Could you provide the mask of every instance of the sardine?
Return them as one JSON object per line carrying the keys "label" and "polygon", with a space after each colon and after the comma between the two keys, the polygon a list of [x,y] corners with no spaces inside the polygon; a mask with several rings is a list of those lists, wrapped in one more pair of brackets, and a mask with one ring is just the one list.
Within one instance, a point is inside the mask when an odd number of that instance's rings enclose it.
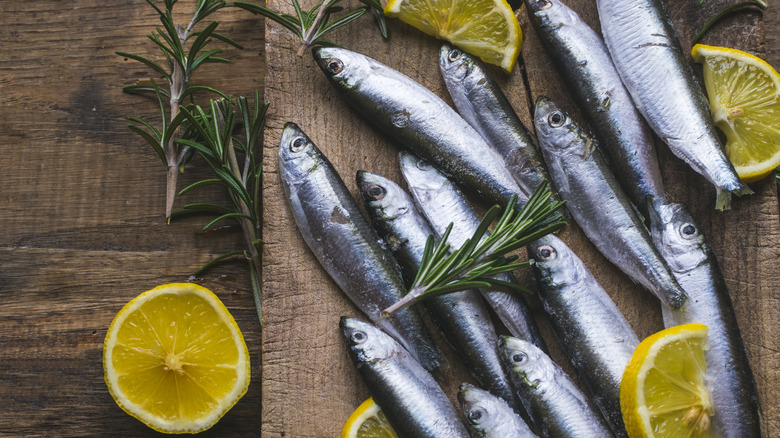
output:
{"label": "sardine", "polygon": [[605,438],[613,436],[611,431],[597,410],[566,373],[542,351],[532,344],[516,338],[501,336],[499,343],[501,351],[519,398],[525,403],[535,425],[540,434],[547,438]]}
{"label": "sardine", "polygon": [[[439,59],[440,69],[448,91],[459,113],[504,159],[506,166],[527,198],[544,181],[550,180],[535,138],[522,123],[499,86],[487,70],[477,59],[457,48],[453,48],[446,44],[441,47]],[[555,193],[550,202],[558,201]]]}
{"label": "sardine", "polygon": [[620,385],[625,369],[640,341],[618,308],[576,254],[562,242],[544,237],[528,246],[528,256],[534,260],[532,271],[537,287],[537,295],[542,303],[557,339],[587,387],[593,399],[616,436],[627,437],[620,406]]}
{"label": "sardine", "polygon": [[552,102],[542,95],[537,101],[535,113],[535,124],[540,145],[553,181],[561,197],[567,201],[567,206],[572,216],[590,240],[606,258],[630,277],[653,293],[664,303],[673,308],[681,308],[687,296],[677,283],[655,247],[645,226],[615,178],[598,149],[595,140]]}
{"label": "sardine", "polygon": [[294,123],[287,123],[282,134],[279,150],[279,169],[283,188],[288,199],[292,214],[305,241],[325,270],[353,303],[373,321],[403,344],[429,371],[446,366],[446,360],[427,334],[420,316],[415,308],[398,312],[389,318],[381,318],[381,311],[398,300],[407,292],[399,275],[400,269],[390,253],[380,245],[380,239],[361,213],[356,202],[339,176],[328,160],[305,134]]}
{"label": "sardine", "polygon": [[504,400],[488,392],[464,382],[459,389],[458,398],[463,413],[466,418],[466,424],[473,438],[533,438],[537,437],[521,417],[517,415]]}
{"label": "sardine", "polygon": [[636,206],[646,214],[647,198],[651,196],[657,198],[665,197],[661,174],[656,155],[652,133],[642,117],[636,109],[630,95],[624,86],[601,37],[571,9],[558,0],[526,0],[530,19],[538,36],[592,129],[624,190]]}
{"label": "sardine", "polygon": [[717,188],[716,208],[721,210],[730,208],[731,193],[740,195],[753,193],[738,177],[732,165],[724,153],[710,113],[707,99],[695,78],[661,0],[596,0],[602,31],[606,45],[623,82],[631,95],[638,109],[658,136],[667,144],[672,152],[687,163]]}
{"label": "sardine", "polygon": [[654,201],[651,208],[652,235],[661,253],[666,259],[677,280],[689,295],[689,302],[681,310],[663,309],[666,326],[697,322],[707,325],[709,332],[708,340],[709,348],[706,354],[707,376],[715,410],[713,425],[723,437],[734,438],[760,437],[759,403],[755,381],[740,332],[730,296],[713,250],[683,204]]}
{"label": "sardine", "polygon": [[[399,156],[402,173],[416,203],[420,208],[439,237],[452,222],[453,227],[448,239],[452,248],[459,248],[466,240],[471,238],[480,223],[480,219],[458,188],[441,173],[427,163],[408,153],[401,152]],[[483,289],[482,294],[512,335],[530,341],[546,351],[546,346],[526,302],[515,293]],[[505,273],[496,278],[502,281],[517,283],[511,273]]]}
{"label": "sardine", "polygon": [[[462,359],[472,376],[485,388],[510,403],[517,412],[522,412],[523,407],[515,398],[498,353],[496,331],[485,303],[477,290],[468,290],[435,297],[424,301],[425,307],[445,338]],[[401,266],[407,286],[411,285],[420,267],[428,237],[435,234],[408,194],[395,183],[379,175],[364,170],[357,173],[357,184],[373,224]]]}
{"label": "sardine", "polygon": [[374,326],[354,318],[341,317],[340,326],[351,358],[374,400],[379,406],[398,435],[402,437],[415,438],[468,438],[468,434],[454,407],[432,376],[399,344],[392,338]]}
{"label": "sardine", "polygon": [[405,75],[371,58],[342,48],[321,47],[312,50],[317,63],[333,85],[340,90],[347,101],[357,112],[407,149],[430,162],[467,190],[474,191],[489,202],[505,204],[516,193],[521,203],[528,199],[504,165],[503,159],[474,129],[437,95]]}

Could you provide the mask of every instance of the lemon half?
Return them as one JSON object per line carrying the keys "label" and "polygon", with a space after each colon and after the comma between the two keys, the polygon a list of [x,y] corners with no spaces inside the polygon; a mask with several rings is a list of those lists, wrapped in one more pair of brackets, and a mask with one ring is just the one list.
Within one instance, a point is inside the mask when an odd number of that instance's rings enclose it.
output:
{"label": "lemon half", "polygon": [[475,0],[454,2],[450,0],[390,0],[384,10],[385,15],[398,18],[402,21],[434,37],[448,41],[463,50],[480,58],[484,61],[499,66],[508,72],[512,71],[520,51],[523,38],[519,24],[511,8],[506,0]]}
{"label": "lemon half", "polygon": [[203,287],[189,283],[163,285],[139,295],[123,307],[110,325],[104,344],[103,359],[105,381],[113,398],[121,408],[153,429],[167,433],[196,433],[210,428],[246,393],[250,379],[250,364],[248,350],[237,324],[218,297]]}
{"label": "lemon half", "polygon": [[704,82],[708,94],[711,112],[716,126],[725,133],[727,140],[725,147],[726,153],[742,180],[749,183],[764,178],[780,165],[780,74],[762,59],[735,49],[697,44],[692,49],[693,60],[703,65]]}

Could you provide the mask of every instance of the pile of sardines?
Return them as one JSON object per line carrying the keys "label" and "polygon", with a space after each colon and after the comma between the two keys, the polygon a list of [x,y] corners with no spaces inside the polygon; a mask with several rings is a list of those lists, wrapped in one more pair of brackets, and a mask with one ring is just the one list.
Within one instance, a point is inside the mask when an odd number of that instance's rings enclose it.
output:
{"label": "pile of sardines", "polygon": [[[400,437],[626,437],[618,398],[622,374],[639,340],[614,303],[575,253],[557,237],[549,234],[528,246],[537,295],[559,342],[590,393],[587,397],[549,355],[525,301],[515,294],[492,290],[468,290],[439,296],[383,318],[381,311],[402,298],[419,268],[428,236],[440,237],[451,223],[450,245],[458,247],[475,232],[480,220],[461,189],[486,201],[506,205],[515,194],[520,207],[543,181],[550,181],[578,225],[606,258],[660,300],[666,327],[695,321],[709,326],[708,377],[714,405],[713,436],[746,438],[760,435],[757,393],[729,295],[713,252],[684,205],[670,201],[663,186],[653,144],[653,132],[676,154],[717,188],[717,209],[729,208],[731,194],[750,193],[723,154],[701,89],[696,82],[659,0],[597,0],[603,38],[559,0],[525,0],[531,21],[590,126],[580,126],[547,97],[537,99],[534,117],[535,137],[519,120],[502,91],[480,63],[459,49],[442,46],[439,66],[457,112],[430,91],[403,74],[368,57],[342,48],[315,48],[314,59],[343,99],[405,148],[398,158],[407,190],[383,176],[365,170],[357,173],[357,185],[372,224],[365,218],[349,190],[324,155],[295,123],[285,125],[279,150],[281,181],[301,234],[328,274],[372,323],[343,316],[340,325],[349,353],[370,392]],[[463,413],[458,413],[436,380],[448,364],[425,330],[420,312],[428,313],[481,388],[463,383],[458,396]],[[515,282],[507,273],[500,281]],[[498,332],[493,321],[505,325]]]}

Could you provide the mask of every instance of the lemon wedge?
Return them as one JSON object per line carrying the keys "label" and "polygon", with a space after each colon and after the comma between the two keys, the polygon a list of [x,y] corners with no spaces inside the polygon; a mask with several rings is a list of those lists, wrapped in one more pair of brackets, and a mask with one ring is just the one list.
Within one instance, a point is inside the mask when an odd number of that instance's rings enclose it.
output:
{"label": "lemon wedge", "polygon": [[385,15],[398,18],[402,21],[434,37],[448,41],[463,50],[491,64],[498,65],[507,72],[511,72],[519,54],[523,38],[519,24],[511,8],[506,0],[476,0],[462,1],[440,0],[390,0],[384,10]]}
{"label": "lemon wedge", "polygon": [[640,343],[633,354],[622,379],[620,391],[620,404],[628,435],[632,438],[646,437],[663,438],[689,437],[694,438],[715,437],[710,424],[714,411],[710,393],[706,383],[706,368],[705,357],[708,329],[704,324],[692,323],[666,329],[651,336]]}
{"label": "lemon wedge", "polygon": [[153,429],[164,433],[196,433],[210,428],[246,393],[250,379],[250,366],[248,350],[237,324],[218,297],[203,287],[190,283],[165,284],[140,295],[121,308],[109,328],[104,344],[103,357],[104,377],[111,395],[121,408]]}
{"label": "lemon wedge", "polygon": [[372,398],[366,400],[353,412],[342,430],[341,438],[398,438],[398,436],[390,425],[379,407]]}
{"label": "lemon wedge", "polygon": [[693,60],[703,65],[704,80],[708,95],[712,115],[716,126],[724,132],[727,138],[726,153],[742,180],[749,183],[759,180],[767,176],[780,165],[780,76],[777,71],[760,58],[735,49],[697,44],[692,49]]}

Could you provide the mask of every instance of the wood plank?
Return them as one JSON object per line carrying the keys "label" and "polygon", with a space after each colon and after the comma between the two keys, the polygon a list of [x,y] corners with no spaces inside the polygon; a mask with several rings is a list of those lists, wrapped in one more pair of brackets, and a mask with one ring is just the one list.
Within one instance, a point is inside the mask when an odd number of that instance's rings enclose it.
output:
{"label": "wood plank", "polygon": [[[266,96],[272,102],[266,146],[265,224],[264,281],[265,285],[263,435],[270,437],[308,437],[335,436],[354,407],[368,395],[350,363],[336,326],[340,315],[360,316],[356,309],[341,294],[306,247],[295,227],[278,181],[276,148],[284,122],[296,121],[330,159],[357,198],[353,176],[358,169],[372,170],[400,180],[395,157],[398,147],[381,136],[334,91],[307,53],[302,59],[293,56],[297,43],[275,23],[268,22],[266,33],[268,42]],[[734,301],[764,403],[764,430],[768,437],[777,434],[780,411],[766,402],[777,395],[777,331],[778,303],[775,295],[780,277],[772,265],[777,263],[780,235],[775,184],[768,180],[755,185],[756,195],[737,200],[733,211],[719,214],[713,210],[714,192],[677,159],[661,151],[664,176],[673,199],[688,203],[716,249]],[[369,23],[357,24],[333,36],[333,40],[352,50],[364,53],[414,78],[449,101],[437,68],[436,54],[439,43],[404,25],[391,20],[391,39],[383,42]],[[605,261],[573,223],[562,236],[583,258],[642,337],[662,328],[658,303]],[[575,108],[528,24],[523,26],[526,38],[523,54],[527,84],[519,71],[508,78],[498,77],[520,116],[530,126],[529,99],[547,93],[567,109]],[[763,32],[754,15],[726,20],[705,41],[722,43],[762,53]],[[689,47],[691,28],[698,28],[701,16],[693,2],[668,4],[683,37],[683,45]],[[593,26],[598,24],[593,0],[568,1]],[[540,321],[553,355],[569,371],[573,370],[551,337],[545,321]],[[285,11],[285,2],[270,0],[269,7]],[[706,14],[724,2],[708,2]],[[528,273],[520,272],[520,279],[529,285]],[[445,385],[451,396],[455,383],[448,381]]]}

